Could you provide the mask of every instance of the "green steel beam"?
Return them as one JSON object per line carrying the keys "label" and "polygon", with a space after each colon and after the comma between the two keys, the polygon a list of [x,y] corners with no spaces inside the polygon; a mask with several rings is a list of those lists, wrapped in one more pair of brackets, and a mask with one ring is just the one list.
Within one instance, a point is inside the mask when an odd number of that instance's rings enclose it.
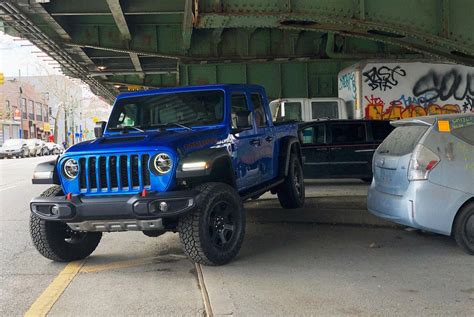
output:
{"label": "green steel beam", "polygon": [[[234,0],[81,0],[51,0],[47,3],[39,4],[31,0],[0,0],[17,6],[24,16],[33,22],[39,31],[61,49],[69,54],[76,64],[81,65],[92,76],[110,87],[114,84],[130,84],[148,87],[167,87],[176,85],[221,82],[261,83],[268,89],[272,97],[335,96],[336,76],[340,69],[361,59],[433,59],[474,65],[474,19],[470,18],[474,10],[474,0]],[[35,37],[16,24],[2,17],[8,33],[14,33],[21,29],[24,37]],[[73,75],[79,73],[75,68],[64,63],[64,67]],[[107,72],[98,72],[97,65],[106,65]],[[57,52],[50,55],[57,59]]]}

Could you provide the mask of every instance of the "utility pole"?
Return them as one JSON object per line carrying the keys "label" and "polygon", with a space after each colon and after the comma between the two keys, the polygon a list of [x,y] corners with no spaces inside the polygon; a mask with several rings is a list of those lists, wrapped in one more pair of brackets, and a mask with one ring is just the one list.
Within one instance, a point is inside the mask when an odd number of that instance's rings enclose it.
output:
{"label": "utility pole", "polygon": [[[19,105],[18,103],[20,110],[20,131],[19,129],[20,136],[19,134],[20,139],[24,139],[23,119],[23,113],[22,96],[21,77],[21,71],[19,68]],[[25,107],[26,105],[26,100],[25,102]]]}

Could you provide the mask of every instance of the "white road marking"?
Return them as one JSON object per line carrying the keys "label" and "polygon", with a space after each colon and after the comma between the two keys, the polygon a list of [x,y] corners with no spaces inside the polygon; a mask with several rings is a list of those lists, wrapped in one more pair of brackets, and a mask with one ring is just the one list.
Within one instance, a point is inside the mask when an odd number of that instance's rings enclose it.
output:
{"label": "white road marking", "polygon": [[0,192],[3,191],[17,187],[19,186],[17,185],[13,185],[15,186],[10,186],[3,188],[0,189]]}

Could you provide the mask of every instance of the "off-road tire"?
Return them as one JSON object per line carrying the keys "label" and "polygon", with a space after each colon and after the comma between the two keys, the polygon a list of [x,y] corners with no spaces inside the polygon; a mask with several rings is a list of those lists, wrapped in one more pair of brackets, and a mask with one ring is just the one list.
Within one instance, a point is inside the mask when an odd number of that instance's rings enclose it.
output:
{"label": "off-road tire", "polygon": [[[192,212],[183,216],[179,219],[178,228],[180,237],[185,254],[193,261],[201,264],[214,266],[226,264],[235,258],[240,250],[243,240],[245,232],[245,213],[243,207],[242,201],[235,189],[228,185],[223,183],[206,183],[195,187],[200,193],[196,199],[196,209]],[[232,213],[232,222],[233,230],[227,244],[223,247],[216,246],[215,239],[212,239],[215,220],[214,213],[222,207],[221,203],[228,205],[229,211],[226,212]]]}
{"label": "off-road tire", "polygon": [[474,255],[474,217],[474,202],[471,202],[461,208],[461,209],[456,217],[453,227],[453,235],[459,247],[465,252],[470,255]]}
{"label": "off-road tire", "polygon": [[[101,240],[102,232],[75,232],[70,229],[65,222],[51,221],[43,220],[31,212],[30,221],[30,232],[34,246],[43,256],[54,261],[63,262],[68,262],[85,258],[91,254],[96,248]],[[42,193],[40,197],[49,197],[58,196],[63,194],[60,186],[55,185]],[[70,242],[66,241],[70,237]]]}
{"label": "off-road tire", "polygon": [[277,195],[281,206],[286,209],[291,209],[300,208],[304,206],[305,194],[305,188],[304,183],[303,170],[300,162],[296,155],[291,154],[290,159],[288,173],[283,183],[278,187],[277,191]]}

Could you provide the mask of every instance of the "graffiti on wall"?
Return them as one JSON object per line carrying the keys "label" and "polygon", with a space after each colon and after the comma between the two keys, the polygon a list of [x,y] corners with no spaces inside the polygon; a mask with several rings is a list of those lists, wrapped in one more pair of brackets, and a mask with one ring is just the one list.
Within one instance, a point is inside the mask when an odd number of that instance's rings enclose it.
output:
{"label": "graffiti on wall", "polygon": [[462,112],[462,110],[458,104],[450,104],[440,105],[433,103],[426,106],[423,106],[417,103],[412,103],[405,105],[401,100],[394,100],[388,103],[388,108],[382,98],[373,95],[364,97],[367,103],[365,109],[365,116],[367,119],[378,120],[395,120],[413,117],[430,115],[441,114],[453,114]]}
{"label": "graffiti on wall", "polygon": [[352,98],[356,98],[356,88],[355,73],[353,72],[348,72],[350,73],[343,74],[339,79],[339,90],[345,89],[349,90],[352,94]]}
{"label": "graffiti on wall", "polygon": [[413,87],[413,96],[419,96],[428,93],[431,95],[429,101],[433,101],[438,99],[444,101],[453,98],[457,100],[463,100],[468,96],[474,96],[474,73],[468,73],[462,74],[455,68],[443,73],[438,73],[432,70],[425,75],[418,79]]}
{"label": "graffiti on wall", "polygon": [[376,90],[385,91],[394,87],[398,85],[400,78],[406,76],[406,71],[400,66],[398,65],[392,68],[387,66],[372,67],[370,70],[363,72],[364,80],[369,85],[372,90]]}
{"label": "graffiti on wall", "polygon": [[[365,82],[368,88],[365,92],[364,100],[365,106],[365,117],[371,119],[399,119],[426,115],[474,112],[474,72],[469,68],[463,66],[441,65],[434,65],[425,64],[418,69],[403,64],[403,67],[399,65],[393,66],[380,65],[374,66],[369,66],[368,71],[364,72]],[[368,94],[368,91],[377,91],[377,94]]]}

